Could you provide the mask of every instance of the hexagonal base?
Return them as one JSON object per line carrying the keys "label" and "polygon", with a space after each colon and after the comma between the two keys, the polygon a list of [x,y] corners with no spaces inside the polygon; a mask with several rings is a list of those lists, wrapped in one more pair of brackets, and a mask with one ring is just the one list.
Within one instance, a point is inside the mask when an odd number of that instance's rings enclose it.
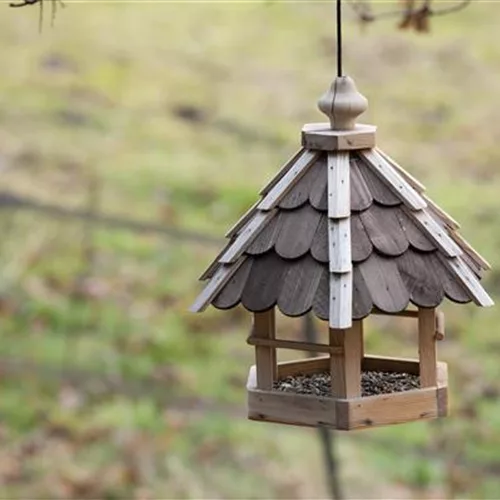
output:
{"label": "hexagonal base", "polygon": [[[251,367],[247,384],[248,400],[248,418],[253,420],[314,427],[324,426],[342,430],[349,430],[400,423],[446,416],[448,412],[447,386],[448,382],[446,362],[438,364],[438,385],[433,387],[373,396],[349,399],[336,399],[332,397],[319,397],[272,390],[261,390],[256,388],[256,366]],[[362,365],[363,370],[374,370],[401,373],[419,374],[419,364],[417,360],[369,356],[365,356]],[[299,374],[317,373],[329,370],[329,356],[278,364],[278,378]]]}

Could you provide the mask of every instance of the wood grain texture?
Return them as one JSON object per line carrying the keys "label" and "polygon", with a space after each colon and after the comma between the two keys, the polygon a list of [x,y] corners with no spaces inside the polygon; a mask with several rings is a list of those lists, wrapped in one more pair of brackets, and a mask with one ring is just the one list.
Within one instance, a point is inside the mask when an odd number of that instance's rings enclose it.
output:
{"label": "wood grain texture", "polygon": [[325,213],[321,218],[320,223],[319,223],[311,245],[311,254],[313,258],[320,262],[325,263],[329,263],[329,255],[328,232],[328,218]]}
{"label": "wood grain texture", "polygon": [[245,253],[252,255],[260,255],[270,250],[274,246],[281,228],[281,214],[278,212],[254,238],[245,250]]}
{"label": "wood grain texture", "polygon": [[443,311],[437,311],[436,314],[435,338],[438,342],[444,340],[445,336],[445,316]]}
{"label": "wood grain texture", "polygon": [[264,186],[259,193],[262,197],[263,196],[267,195],[276,185],[291,168],[291,167],[295,165],[299,159],[306,155],[306,148],[302,148],[292,155],[289,159],[281,168],[271,181]]}
{"label": "wood grain texture", "polygon": [[330,346],[337,348],[343,348],[344,355],[331,354],[330,361],[331,387],[333,397],[340,398],[352,398],[361,396],[361,370],[362,346],[363,342],[361,333],[362,331],[359,327],[359,322],[355,322],[352,328],[345,330],[329,329]]}
{"label": "wood grain texture", "polygon": [[314,183],[312,184],[309,199],[312,206],[317,209],[323,211],[328,211],[328,184],[327,155],[323,154],[317,159],[315,167],[316,178]]}
{"label": "wood grain texture", "polygon": [[293,209],[299,207],[309,200],[311,190],[316,181],[318,174],[317,169],[323,166],[316,161],[316,162],[312,164],[306,172],[294,185],[290,190],[282,199],[279,204],[279,208],[287,210]]}
{"label": "wood grain texture", "polygon": [[348,425],[349,430],[408,422],[426,419],[435,418],[438,416],[437,400],[436,396],[437,392],[437,388],[429,388],[377,396],[366,397],[353,400],[347,400],[349,420]]}
{"label": "wood grain texture", "polygon": [[373,303],[370,292],[362,275],[358,266],[354,266],[353,273],[353,303],[352,307],[353,311],[353,319],[363,319],[371,313],[373,308]]}
{"label": "wood grain texture", "polygon": [[327,163],[328,171],[328,214],[329,218],[342,218],[349,217],[351,212],[350,203],[350,177],[349,154],[344,152],[328,153]]}
{"label": "wood grain texture", "polygon": [[284,278],[278,300],[278,306],[282,313],[289,316],[300,316],[309,311],[312,307],[315,295],[323,272],[324,266],[316,261],[311,255],[306,256],[289,264],[288,270]]}
{"label": "wood grain texture", "polygon": [[420,384],[422,388],[437,386],[437,351],[435,338],[436,312],[434,308],[419,308],[418,325],[419,351],[420,373]]}
{"label": "wood grain texture", "polygon": [[373,199],[380,204],[386,206],[396,206],[402,204],[402,200],[387,187],[370,167],[365,159],[360,155],[352,155],[352,161],[356,163],[358,169],[361,174],[365,184],[368,188]]}
{"label": "wood grain texture", "polygon": [[383,156],[379,154],[375,149],[370,150],[365,150],[359,153],[369,164],[382,181],[402,200],[404,204],[413,210],[420,210],[426,208],[427,204],[425,200],[420,195]]}
{"label": "wood grain texture", "polygon": [[318,357],[295,360],[286,361],[278,363],[278,378],[285,378],[292,375],[318,373],[329,370],[330,360],[330,356],[318,356]]}
{"label": "wood grain texture", "polygon": [[227,264],[235,262],[243,253],[256,237],[267,225],[276,214],[276,210],[265,212],[257,211],[253,217],[239,233],[234,241],[228,248],[224,254],[220,257],[219,262],[222,263]]}
{"label": "wood grain texture", "polygon": [[403,281],[410,295],[410,300],[416,305],[422,307],[436,307],[440,304],[444,297],[444,289],[442,283],[439,279],[439,274],[436,268],[442,266],[436,254],[422,254],[412,250],[409,250],[397,258],[397,266]]}
{"label": "wood grain texture", "polygon": [[237,305],[240,301],[242,292],[251,270],[253,260],[247,258],[222,289],[220,293],[215,298],[212,303],[216,307],[220,309],[229,309]]}
{"label": "wood grain texture", "polygon": [[353,213],[350,219],[351,227],[351,243],[352,261],[356,263],[367,259],[371,254],[373,250],[373,246],[362,222],[359,214]]}
{"label": "wood grain texture", "polygon": [[225,237],[231,239],[236,236],[241,230],[255,214],[257,210],[257,206],[258,206],[261,200],[259,199],[255,204],[251,206],[237,222],[226,232]]}
{"label": "wood grain texture", "polygon": [[476,251],[472,247],[460,234],[452,230],[448,232],[452,238],[462,249],[464,253],[468,255],[480,269],[487,270],[491,269],[490,263]]}
{"label": "wood grain texture", "polygon": [[227,283],[243,263],[247,257],[242,256],[237,262],[231,265],[221,265],[210,280],[203,290],[198,296],[190,309],[191,312],[203,312],[206,308],[218,294],[222,290],[223,286]]}
{"label": "wood grain texture", "polygon": [[270,252],[254,259],[251,271],[241,295],[241,301],[243,305],[247,310],[255,312],[264,311],[274,306],[276,303],[280,293],[282,284],[282,280],[287,270],[287,263],[273,252]]}
{"label": "wood grain texture", "polygon": [[402,228],[411,246],[416,249],[422,252],[429,252],[435,250],[437,247],[412,220],[405,211],[396,208],[395,212]]}
{"label": "wood grain texture", "polygon": [[399,222],[396,212],[393,208],[384,207],[374,204],[367,210],[360,213],[360,218],[373,246],[381,253],[387,256],[399,256],[408,249],[409,243],[407,238]]}
{"label": "wood grain texture", "polygon": [[448,414],[448,388],[446,387],[439,387],[437,390],[437,399],[438,413],[438,417],[446,417]]}
{"label": "wood grain texture", "polygon": [[445,259],[444,260],[452,271],[452,275],[454,275],[468,291],[471,295],[475,303],[483,307],[489,307],[494,305],[494,302],[484,289],[475,275],[463,262],[458,256],[457,258]]}
{"label": "wood grain texture", "polygon": [[311,247],[313,240],[322,215],[323,214],[307,204],[300,208],[292,211],[282,212],[280,220],[281,227],[275,245],[275,250],[283,259],[295,259],[307,253]]}
{"label": "wood grain texture", "polygon": [[375,147],[375,137],[376,127],[369,125],[356,125],[355,129],[349,131],[331,130],[329,123],[314,123],[312,124],[306,124],[302,130],[302,145],[307,148],[315,150],[332,151],[338,151],[355,150]]}
{"label": "wood grain texture", "polygon": [[[256,363],[257,387],[260,389],[268,390],[272,389],[277,372],[276,351],[275,347],[260,345],[255,346]],[[275,313],[273,308],[267,311],[260,313],[254,313],[254,317],[252,335],[256,338],[266,339],[271,340],[275,339]]]}
{"label": "wood grain texture", "polygon": [[408,211],[406,212],[419,227],[423,230],[425,235],[435,243],[436,245],[446,256],[451,257],[459,256],[463,253],[461,248],[457,244],[426,210],[420,210],[418,211]]}
{"label": "wood grain texture", "polygon": [[408,304],[410,296],[405,284],[402,279],[395,261],[391,259],[381,257],[373,253],[368,259],[357,265],[360,271],[368,290],[374,305],[381,310],[394,313],[404,310]]}
{"label": "wood grain texture", "polygon": [[358,165],[358,159],[355,157],[351,157],[350,160],[351,184],[351,211],[361,211],[370,207],[373,202],[373,197],[367,184],[362,174]]}
{"label": "wood grain texture", "polygon": [[275,208],[286,195],[294,186],[316,160],[318,157],[318,153],[313,151],[305,150],[297,159],[293,165],[273,187],[265,196],[259,204],[257,209],[265,211]]}
{"label": "wood grain texture", "polygon": [[460,228],[460,224],[454,219],[445,211],[435,203],[427,196],[423,194],[423,198],[427,201],[428,208],[434,218],[441,221],[441,222],[452,230],[457,230]]}
{"label": "wood grain texture", "polygon": [[376,152],[386,160],[411,186],[414,189],[420,194],[423,194],[426,190],[425,186],[421,183],[413,176],[402,167],[393,159],[390,157],[379,148],[375,148]]}
{"label": "wood grain texture", "polygon": [[325,321],[329,321],[330,309],[330,298],[329,293],[330,287],[329,283],[330,279],[330,274],[327,267],[325,266],[317,289],[313,304],[313,310],[316,316],[321,319]]}
{"label": "wood grain texture", "polygon": [[330,286],[329,295],[329,301],[330,305],[329,310],[329,324],[332,329],[339,329],[350,328],[352,325],[352,272],[348,272],[346,273],[330,273],[330,278],[329,282]]}
{"label": "wood grain texture", "polygon": [[347,217],[343,219],[328,219],[328,234],[329,256],[329,271],[335,273],[343,273],[352,271],[351,249],[351,226],[350,221]]}

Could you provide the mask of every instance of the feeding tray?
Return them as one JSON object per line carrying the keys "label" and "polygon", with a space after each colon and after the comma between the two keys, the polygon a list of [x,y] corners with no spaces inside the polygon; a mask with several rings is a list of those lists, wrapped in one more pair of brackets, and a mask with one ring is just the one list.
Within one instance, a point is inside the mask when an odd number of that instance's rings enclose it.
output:
{"label": "feeding tray", "polygon": [[[458,233],[458,224],[426,195],[424,186],[375,145],[375,126],[355,124],[355,118],[366,109],[366,101],[349,77],[338,77],[319,103],[319,108],[330,118],[330,123],[306,125],[302,131],[302,148],[260,192],[261,198],[227,233],[229,242],[201,277],[208,282],[191,309],[202,312],[209,304],[223,310],[241,305],[253,314],[254,323],[248,343],[255,346],[256,364],[250,371],[247,387],[249,419],[307,426],[324,426],[348,430],[434,418],[447,414],[447,365],[437,361],[437,341],[444,338],[444,314],[438,308],[446,297],[456,303],[473,302],[481,307],[491,306],[493,302],[480,283],[482,275],[490,266]],[[411,318],[417,325],[419,358],[414,360],[368,356],[364,351],[364,320],[374,314]],[[289,317],[298,317],[311,313],[327,323],[329,345],[276,338],[276,309]],[[418,389],[362,397],[363,372],[371,371],[418,376]],[[276,389],[280,380],[288,376],[319,375],[326,371],[330,374],[330,395],[293,393]],[[288,363],[277,363],[277,349],[288,349],[327,354],[322,357]]]}
{"label": "feeding tray", "polygon": [[[354,398],[336,398],[331,395],[309,395],[274,389],[266,390],[258,389],[256,381],[256,366],[251,367],[247,383],[248,399],[248,418],[252,420],[315,427],[323,426],[340,430],[350,430],[408,422],[446,416],[448,411],[448,379],[446,363],[437,362],[437,386],[428,387]],[[361,364],[363,372],[378,372],[406,374],[416,378],[419,374],[419,360],[371,356],[365,356]],[[311,359],[277,363],[277,380],[289,377],[326,373],[330,370],[330,357],[323,356]]]}

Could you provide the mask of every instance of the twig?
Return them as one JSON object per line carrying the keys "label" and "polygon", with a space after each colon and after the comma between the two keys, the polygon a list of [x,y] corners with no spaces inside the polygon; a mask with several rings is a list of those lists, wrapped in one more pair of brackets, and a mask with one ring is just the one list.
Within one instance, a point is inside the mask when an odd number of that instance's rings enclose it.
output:
{"label": "twig", "polygon": [[[335,433],[324,427],[318,427],[318,433],[324,457],[325,470],[327,478],[328,486],[332,500],[342,500],[343,496],[340,481],[338,469],[338,459],[335,454],[334,439]],[[317,343],[317,332],[314,324],[314,320],[312,314],[307,314],[304,318],[304,335],[308,343]],[[315,353],[309,352],[309,356],[314,357]]]}
{"label": "twig", "polygon": [[0,191],[0,209],[19,209],[30,210],[43,213],[49,216],[73,219],[79,219],[93,221],[111,228],[121,229],[141,233],[155,233],[167,235],[175,239],[183,240],[201,244],[220,245],[224,242],[221,239],[208,235],[172,226],[167,226],[159,224],[140,221],[114,216],[91,213],[87,211],[67,209],[57,205],[48,204],[40,202],[5,191]]}

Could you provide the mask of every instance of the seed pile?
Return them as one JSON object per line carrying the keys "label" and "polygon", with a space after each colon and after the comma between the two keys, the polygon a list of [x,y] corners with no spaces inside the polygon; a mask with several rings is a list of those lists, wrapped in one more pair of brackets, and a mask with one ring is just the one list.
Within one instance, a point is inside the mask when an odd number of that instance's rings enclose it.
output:
{"label": "seed pile", "polygon": [[[374,371],[367,371],[362,373],[361,387],[362,391],[362,396],[369,396],[399,392],[416,389],[420,388],[420,380],[418,375],[403,373],[397,373]],[[329,372],[322,372],[308,375],[301,374],[287,377],[274,383],[274,389],[280,391],[320,396],[325,397],[331,396],[331,377]]]}

